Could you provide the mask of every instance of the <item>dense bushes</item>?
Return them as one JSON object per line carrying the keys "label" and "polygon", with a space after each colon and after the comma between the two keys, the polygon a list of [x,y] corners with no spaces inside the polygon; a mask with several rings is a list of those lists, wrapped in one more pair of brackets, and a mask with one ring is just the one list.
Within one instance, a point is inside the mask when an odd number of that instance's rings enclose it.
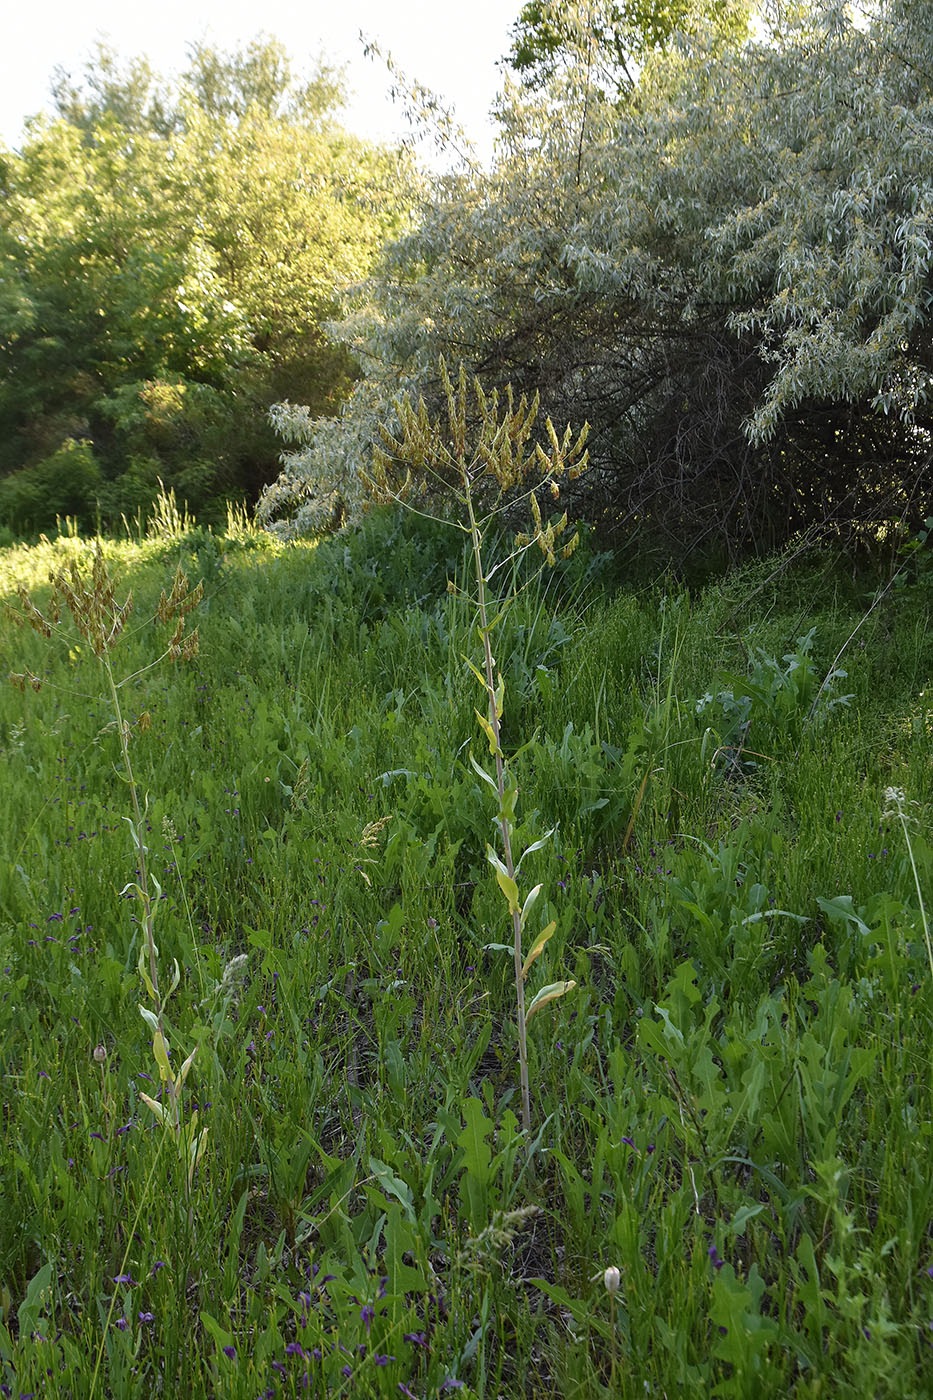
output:
{"label": "dense bushes", "polygon": [[199,48],[177,93],[167,95],[144,64],[120,72],[106,51],[90,67],[82,86],[57,85],[58,118],[38,118],[27,127],[19,152],[0,152],[0,476],[26,471],[27,477],[0,497],[4,521],[48,527],[61,501],[50,495],[43,513],[40,493],[26,512],[17,505],[69,439],[88,442],[102,476],[91,494],[85,473],[73,488],[75,510],[97,509],[110,523],[147,507],[159,477],[204,518],[223,518],[226,498],[253,499],[277,471],[278,447],[266,415],[272,401],[299,395],[321,414],[334,413],[358,371],[346,348],[328,345],[321,324],[335,310],[342,287],[365,274],[381,241],[399,229],[411,178],[403,156],[356,140],[337,125],[340,85],[322,69],[305,85],[294,81],[283,52],[274,42],[258,42],[232,58]]}
{"label": "dense bushes", "polygon": [[933,274],[928,173],[933,155],[933,11],[914,0],[884,0],[859,27],[836,5],[770,7],[754,38],[739,41],[728,25],[674,44],[646,60],[641,77],[608,97],[592,69],[607,58],[592,42],[618,6],[559,6],[564,61],[547,84],[505,90],[499,108],[501,139],[494,169],[453,176],[437,191],[414,232],[394,245],[343,336],[366,354],[368,370],[339,426],[282,420],[300,448],[288,461],[293,502],[302,479],[319,492],[336,479],[345,495],[353,467],[365,464],[374,427],[400,385],[440,400],[437,355],[465,363],[487,384],[541,392],[543,409],[558,423],[590,421],[591,470],[578,486],[576,506],[623,539],[679,562],[692,549],[724,556],[768,552],[801,530],[922,517],[932,429],[929,395]]}

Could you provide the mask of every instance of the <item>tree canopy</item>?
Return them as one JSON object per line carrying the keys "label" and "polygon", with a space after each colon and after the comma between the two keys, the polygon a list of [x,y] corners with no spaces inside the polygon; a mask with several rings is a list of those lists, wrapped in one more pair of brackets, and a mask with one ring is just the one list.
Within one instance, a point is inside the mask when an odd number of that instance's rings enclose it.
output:
{"label": "tree canopy", "polygon": [[59,473],[72,476],[78,448],[88,486],[82,509],[93,509],[96,499],[110,518],[151,502],[159,477],[201,511],[225,496],[253,498],[277,472],[277,445],[266,416],[272,401],[298,396],[318,414],[334,412],[356,377],[356,365],[345,347],[329,345],[323,328],[347,287],[365,276],[384,240],[402,229],[415,177],[404,155],[364,143],[339,127],[340,77],[322,64],[308,77],[297,79],[280,44],[259,39],[240,53],[226,54],[201,46],[192,50],[189,70],[175,87],[162,81],[142,58],[121,67],[113,54],[102,48],[79,83],[60,71],[52,84],[55,112],[29,123],[19,151],[0,150],[0,519],[33,528],[46,523],[56,500],[77,501]]}
{"label": "tree canopy", "polygon": [[582,65],[596,75],[610,92],[631,85],[641,64],[653,53],[664,49],[680,34],[716,31],[742,37],[747,31],[749,3],[737,0],[608,0],[527,0],[511,30],[512,44],[505,62],[530,88],[543,88],[562,67]]}
{"label": "tree canopy", "polygon": [[[305,491],[304,523],[330,489],[352,497],[354,465],[364,465],[375,424],[399,386],[435,393],[437,356],[465,363],[485,384],[541,392],[542,408],[557,422],[591,422],[591,462],[579,508],[680,558],[690,547],[766,551],[813,523],[904,517],[920,511],[930,444],[933,114],[933,9],[917,0],[880,0],[858,25],[844,4],[769,4],[746,35],[712,22],[643,49],[641,70],[626,91],[595,90],[578,63],[564,65],[532,85],[506,80],[498,111],[500,138],[494,167],[443,181],[413,230],[395,242],[341,334],[368,372],[337,424],[315,426],[313,413],[280,419],[296,445],[282,488],[265,502],[270,516]],[[610,24],[619,5],[589,6],[560,6],[584,50],[594,14]]]}

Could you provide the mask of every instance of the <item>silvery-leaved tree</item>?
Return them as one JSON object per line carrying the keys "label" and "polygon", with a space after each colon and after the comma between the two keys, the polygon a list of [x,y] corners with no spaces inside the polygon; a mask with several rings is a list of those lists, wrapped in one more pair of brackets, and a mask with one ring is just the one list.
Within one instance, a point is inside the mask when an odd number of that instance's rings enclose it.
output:
{"label": "silvery-leaved tree", "polygon": [[[590,421],[591,468],[584,482],[588,512],[677,554],[700,542],[728,552],[771,549],[810,525],[922,513],[931,413],[933,270],[933,7],[913,0],[879,0],[855,23],[853,6],[768,3],[750,37],[702,25],[649,54],[629,87],[611,100],[585,76],[587,27],[579,29],[576,55],[534,90],[507,78],[497,109],[500,137],[494,166],[439,181],[413,232],[395,243],[338,333],[362,360],[364,379],[341,420],[319,435],[311,423],[288,469],[319,497],[327,487],[331,457],[351,472],[364,462],[380,398],[387,413],[398,382],[421,393],[435,410],[444,404],[435,358],[464,359],[486,386],[513,384],[517,393],[540,390],[542,409],[556,421]],[[612,9],[595,2],[560,7],[565,19]]]}

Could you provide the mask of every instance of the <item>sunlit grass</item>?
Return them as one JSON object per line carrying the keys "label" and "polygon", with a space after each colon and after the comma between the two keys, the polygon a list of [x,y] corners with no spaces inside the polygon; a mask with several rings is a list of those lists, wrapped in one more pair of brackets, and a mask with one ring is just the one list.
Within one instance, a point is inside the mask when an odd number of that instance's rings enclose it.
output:
{"label": "sunlit grass", "polygon": [[[674,588],[606,593],[586,570],[519,599],[498,644],[516,735],[536,737],[517,761],[519,840],[557,824],[556,839],[527,862],[558,927],[541,960],[579,982],[548,1028],[528,1027],[540,1149],[532,1173],[521,1150],[511,969],[483,946],[498,939],[502,899],[484,856],[491,815],[466,756],[475,728],[469,620],[444,588],[461,566],[447,539],[418,524],[377,515],[358,534],[309,550],[192,532],[177,539],[106,543],[107,563],[146,610],[179,562],[204,585],[200,656],[183,670],[147,672],[126,688],[126,718],[152,717],[133,745],[151,869],[161,888],[159,954],[183,970],[171,1007],[178,1048],[199,1047],[185,1091],[211,1134],[192,1187],[141,1100],[155,1067],[139,997],[128,803],[106,707],[95,697],[94,658],[0,623],[4,669],[42,674],[40,692],[0,691],[0,1051],[4,1112],[0,1168],[0,1381],[14,1395],[520,1395],[926,1396],[933,1331],[930,1030],[933,1002],[923,919],[929,904],[931,771],[925,722],[933,665],[924,594],[892,599],[867,622],[841,663],[852,702],[807,725],[808,690],[751,695],[742,736],[730,731],[728,707],[696,709],[704,694],[740,693],[756,648],[779,662],[813,626],[817,685],[867,605],[850,584],[791,570],[752,597],[775,563],[690,596]],[[0,553],[0,586],[9,599],[20,581],[41,600],[49,570],[92,545],[67,539]],[[900,825],[882,820],[885,787],[913,801],[909,854]],[[128,625],[126,672],[152,656],[153,633]],[[619,1291],[606,1294],[605,1269],[620,1269]]]}

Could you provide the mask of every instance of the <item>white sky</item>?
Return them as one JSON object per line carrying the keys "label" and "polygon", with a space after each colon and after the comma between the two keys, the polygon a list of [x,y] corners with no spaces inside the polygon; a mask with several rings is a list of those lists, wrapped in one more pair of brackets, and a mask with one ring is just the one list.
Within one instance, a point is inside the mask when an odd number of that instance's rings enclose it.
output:
{"label": "white sky", "polygon": [[321,51],[329,61],[348,64],[348,84],[356,93],[343,121],[365,137],[390,139],[405,128],[401,114],[388,98],[389,79],[381,63],[363,59],[359,31],[389,51],[402,71],[443,97],[484,157],[492,146],[486,115],[499,85],[500,71],[495,65],[509,47],[509,31],[522,6],[522,0],[470,0],[465,4],[424,0],[266,0],[259,5],[241,0],[157,0],[147,5],[131,0],[30,0],[7,7],[0,49],[0,141],[17,146],[25,117],[48,106],[48,82],[54,66],[62,65],[77,77],[97,38],[106,38],[122,59],[145,54],[156,70],[168,74],[185,67],[185,44],[202,39],[227,51],[263,33],[283,41],[298,72],[310,67]]}

